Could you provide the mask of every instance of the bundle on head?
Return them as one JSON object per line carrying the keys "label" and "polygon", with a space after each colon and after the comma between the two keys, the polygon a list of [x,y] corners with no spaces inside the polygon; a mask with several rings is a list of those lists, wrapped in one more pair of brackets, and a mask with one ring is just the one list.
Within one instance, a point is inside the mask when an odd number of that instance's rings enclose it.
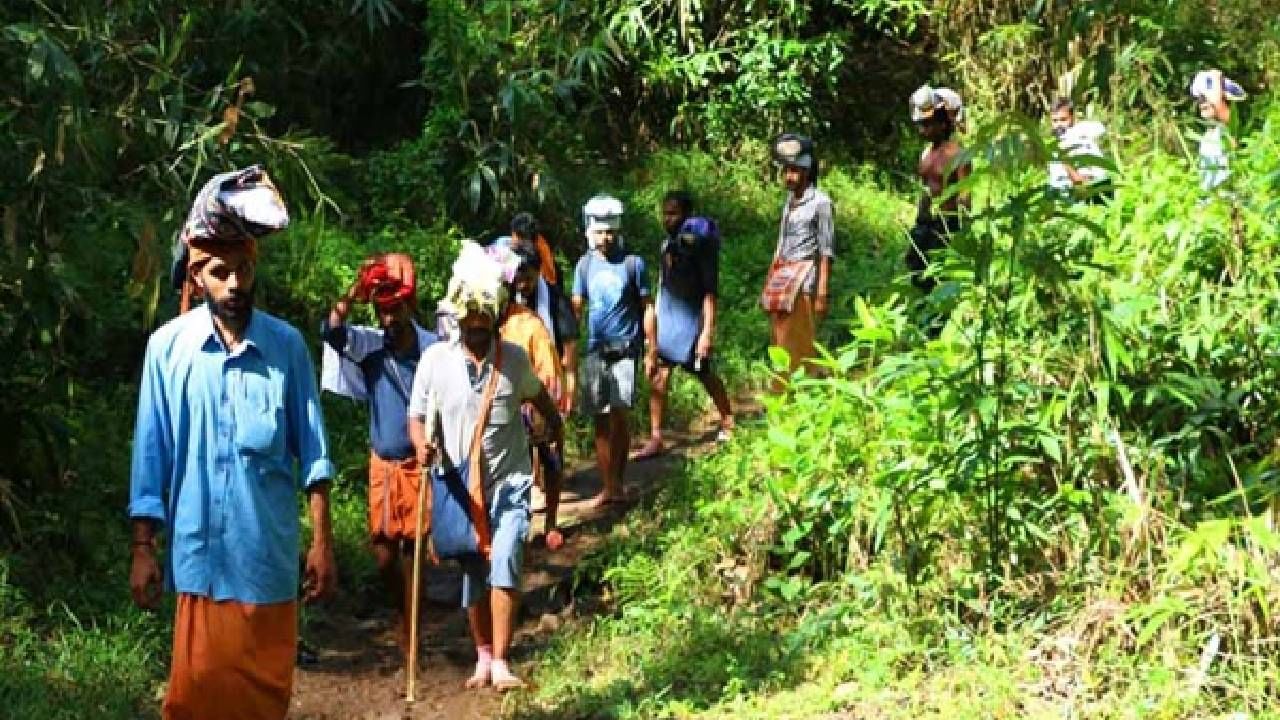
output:
{"label": "bundle on head", "polygon": [[287,227],[289,217],[282,198],[267,174],[260,166],[254,165],[242,169],[217,175],[207,182],[198,194],[179,235],[172,273],[173,284],[182,291],[181,306],[182,313],[189,309],[191,298],[199,296],[200,290],[193,278],[210,258],[244,254],[256,261],[258,239]]}

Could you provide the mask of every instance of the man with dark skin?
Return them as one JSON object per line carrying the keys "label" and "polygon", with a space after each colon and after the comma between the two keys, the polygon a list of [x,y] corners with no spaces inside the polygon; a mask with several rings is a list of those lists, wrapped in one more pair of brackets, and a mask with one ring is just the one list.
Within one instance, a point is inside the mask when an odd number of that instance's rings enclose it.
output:
{"label": "man with dark skin", "polygon": [[[677,365],[694,375],[707,391],[720,415],[721,439],[728,439],[734,425],[729,397],[723,382],[712,368],[712,354],[717,314],[719,255],[718,238],[700,237],[692,232],[680,232],[692,213],[692,195],[683,191],[668,192],[661,206],[661,219],[666,235],[659,257],[659,296],[656,304],[657,342],[649,351],[656,359],[650,397],[650,439],[633,457],[638,460],[653,457],[663,452],[662,426],[672,368]],[[661,349],[668,338],[674,346],[669,351],[681,353],[678,357],[668,357]],[[688,341],[693,331],[697,333],[691,347]]]}
{"label": "man with dark skin", "polygon": [[[405,579],[415,540],[418,488],[423,476],[407,428],[408,406],[413,378],[421,353],[437,339],[412,319],[416,300],[411,259],[402,254],[376,256],[366,261],[350,290],[332,306],[322,330],[325,347],[322,377],[324,389],[366,403],[370,412],[369,521],[370,542],[377,566],[398,616],[398,639],[402,652],[408,654],[410,589]],[[379,321],[377,329],[346,323],[353,303],[370,302]]]}
{"label": "man with dark skin", "polygon": [[[161,580],[178,593],[170,674],[162,713],[165,718],[280,720],[288,713],[296,652],[299,522],[296,497],[299,486],[307,493],[313,537],[303,573],[305,602],[332,594],[337,582],[329,507],[329,483],[333,473],[311,361],[301,334],[289,324],[254,307],[258,237],[288,224],[280,196],[259,167],[217,175],[201,191],[184,226],[175,277],[182,282],[184,312],[155,331],[148,341],[140,388],[130,482],[131,553],[130,590],[136,605],[152,609],[158,604]],[[156,557],[157,538],[163,529],[166,542],[164,574]],[[207,302],[187,311],[189,299],[201,296]]]}
{"label": "man with dark skin", "polygon": [[971,164],[963,158],[963,148],[954,138],[963,109],[958,95],[945,88],[934,89],[925,85],[911,97],[912,118],[920,134],[929,144],[922,154],[917,171],[925,187],[919,201],[916,224],[912,231],[912,246],[907,253],[907,264],[912,273],[912,282],[925,293],[931,292],[936,285],[936,280],[924,277],[932,252],[946,246],[950,234],[959,230],[962,207],[968,209],[970,200],[967,193],[954,193],[942,200],[948,188],[962,181],[971,174]]}

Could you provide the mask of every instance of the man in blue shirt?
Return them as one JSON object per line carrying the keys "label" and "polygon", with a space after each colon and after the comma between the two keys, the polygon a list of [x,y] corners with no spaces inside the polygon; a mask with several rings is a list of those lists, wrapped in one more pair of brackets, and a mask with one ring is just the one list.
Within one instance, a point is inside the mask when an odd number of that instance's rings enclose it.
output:
{"label": "man in blue shirt", "polygon": [[[595,447],[603,488],[592,504],[597,507],[626,501],[622,483],[630,441],[627,412],[633,405],[637,359],[647,339],[651,348],[655,342],[656,326],[643,260],[624,251],[619,233],[623,211],[622,203],[613,197],[599,194],[583,207],[589,249],[577,262],[572,293],[573,308],[579,317],[587,310],[588,344],[580,385],[583,413],[595,416]],[[656,370],[656,355],[650,354],[645,357],[645,374],[652,378]]]}
{"label": "man in blue shirt", "polygon": [[634,459],[645,459],[663,453],[662,424],[671,369],[678,366],[693,374],[705,388],[719,412],[721,420],[720,440],[727,440],[734,426],[729,397],[722,381],[712,368],[712,352],[717,312],[719,257],[719,237],[713,222],[705,218],[693,218],[693,198],[686,190],[667,192],[662,204],[662,222],[667,234],[661,247],[659,258],[659,295],[656,303],[657,343],[649,349],[658,362],[650,394],[650,440],[635,454]]}
{"label": "man in blue shirt", "polygon": [[[265,174],[215,178],[202,192],[182,233],[187,258],[181,267],[195,294],[207,296],[207,303],[164,324],[149,339],[144,363],[133,446],[129,513],[132,523],[130,588],[138,606],[157,607],[161,580],[179,593],[171,672],[164,707],[165,718],[282,718],[287,714],[295,655],[299,530],[296,494],[300,487],[308,494],[314,541],[306,558],[305,600],[327,596],[336,586],[328,497],[329,480],[333,475],[312,365],[300,333],[290,325],[253,307],[256,257],[256,238],[271,213],[283,215],[283,206]],[[155,555],[155,537],[162,529],[167,536],[163,575]]]}
{"label": "man in blue shirt", "polygon": [[[368,404],[370,419],[370,445],[368,505],[370,539],[377,566],[399,616],[398,637],[402,652],[408,652],[410,589],[404,578],[416,538],[417,502],[422,474],[408,431],[408,407],[413,380],[421,355],[437,338],[412,319],[416,303],[416,286],[411,258],[399,253],[373,257],[365,262],[353,287],[334,304],[323,326],[322,389]],[[367,302],[374,306],[379,328],[346,324],[352,303]]]}

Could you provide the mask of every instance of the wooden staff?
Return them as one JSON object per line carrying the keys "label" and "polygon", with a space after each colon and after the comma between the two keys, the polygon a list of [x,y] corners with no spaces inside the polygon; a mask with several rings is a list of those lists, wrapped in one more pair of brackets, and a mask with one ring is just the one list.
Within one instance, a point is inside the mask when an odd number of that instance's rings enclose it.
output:
{"label": "wooden staff", "polygon": [[[410,617],[410,642],[407,665],[407,684],[406,701],[411,703],[416,701],[415,693],[416,689],[419,614],[420,598],[420,586],[424,517],[426,510],[427,487],[431,481],[431,467],[421,467],[417,501],[415,543],[413,559]],[[434,442],[437,430],[436,401],[434,393],[429,393],[427,402],[426,442],[429,444]]]}

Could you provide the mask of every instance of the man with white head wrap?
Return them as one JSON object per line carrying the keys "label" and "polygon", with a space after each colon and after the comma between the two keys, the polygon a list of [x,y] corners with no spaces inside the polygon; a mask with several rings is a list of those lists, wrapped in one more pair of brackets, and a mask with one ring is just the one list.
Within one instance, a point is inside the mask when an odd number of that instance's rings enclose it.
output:
{"label": "man with white head wrap", "polygon": [[[487,391],[492,381],[492,403],[480,434],[479,476],[472,476],[469,491],[476,505],[486,508],[488,517],[472,518],[488,557],[463,560],[463,598],[478,656],[475,672],[467,682],[469,689],[491,685],[503,691],[524,685],[513,673],[507,663],[518,604],[523,545],[530,521],[530,488],[533,482],[530,449],[521,417],[521,403],[531,402],[548,421],[548,433],[554,441],[563,437],[560,415],[522,348],[499,339],[498,324],[505,306],[510,272],[474,243],[466,241],[455,263],[444,303],[458,320],[459,336],[452,342],[438,342],[425,349],[415,374],[409,409],[409,431],[423,467],[430,466],[437,455],[443,468],[459,467],[468,460]],[[427,424],[440,429],[437,437],[428,437]]]}
{"label": "man with white head wrap", "polygon": [[608,195],[597,195],[586,203],[583,210],[588,249],[576,264],[571,301],[578,316],[587,311],[588,341],[580,384],[583,413],[595,417],[595,447],[603,488],[593,502],[596,507],[625,502],[623,480],[630,443],[630,433],[627,414],[633,404],[637,360],[647,341],[649,350],[645,357],[645,373],[652,379],[657,369],[656,326],[643,258],[625,253],[620,232],[624,208],[620,201]]}
{"label": "man with white head wrap", "polygon": [[909,101],[911,118],[920,133],[930,144],[922,153],[917,171],[926,189],[920,198],[915,225],[911,231],[911,244],[906,259],[913,283],[925,293],[931,293],[937,282],[924,276],[932,253],[946,246],[950,235],[959,230],[961,209],[968,207],[968,196],[960,192],[944,200],[935,208],[935,202],[944,195],[948,187],[960,182],[971,173],[971,165],[963,156],[963,149],[953,136],[964,120],[964,107],[959,95],[948,88],[933,88],[926,84],[913,93]]}
{"label": "man with white head wrap", "polygon": [[1228,150],[1231,143],[1226,127],[1230,120],[1230,108],[1227,101],[1236,102],[1244,100],[1248,96],[1239,84],[1224,76],[1220,70],[1212,69],[1196,73],[1190,86],[1190,94],[1196,101],[1200,116],[1211,126],[1203,133],[1199,146],[1199,166],[1202,190],[1210,191],[1225,183],[1230,176]]}

